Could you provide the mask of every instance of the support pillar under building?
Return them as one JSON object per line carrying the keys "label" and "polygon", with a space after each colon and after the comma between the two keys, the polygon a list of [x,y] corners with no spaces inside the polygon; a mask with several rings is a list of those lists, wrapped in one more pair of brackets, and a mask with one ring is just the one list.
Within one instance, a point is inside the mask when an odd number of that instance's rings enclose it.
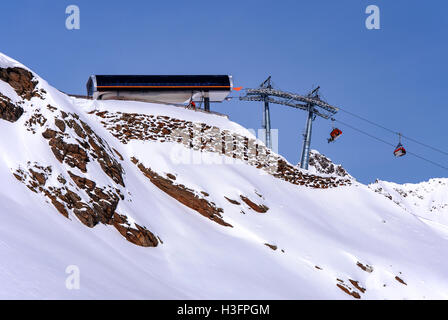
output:
{"label": "support pillar under building", "polygon": [[209,95],[207,90],[204,94],[204,110],[208,112],[210,111],[210,100]]}

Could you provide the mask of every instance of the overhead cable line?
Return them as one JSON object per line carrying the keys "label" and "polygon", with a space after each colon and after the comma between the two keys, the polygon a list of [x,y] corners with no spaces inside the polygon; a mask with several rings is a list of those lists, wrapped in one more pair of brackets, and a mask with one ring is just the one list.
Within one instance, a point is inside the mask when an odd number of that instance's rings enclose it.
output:
{"label": "overhead cable line", "polygon": [[[377,137],[373,135],[355,127],[339,120],[335,119],[333,120],[340,123],[342,123],[341,124],[367,136],[390,146],[394,147],[394,144],[391,143],[383,139]],[[407,153],[414,156],[415,157],[432,164],[443,169],[448,170],[448,167],[442,165],[438,163],[412,152],[407,151]]]}
{"label": "overhead cable line", "polygon": [[[344,112],[350,115],[366,122],[372,125],[376,126],[394,134],[401,134],[398,132],[393,130],[376,123],[370,120],[360,116],[352,112],[342,109],[339,106],[339,110]],[[432,150],[440,153],[448,156],[448,152],[442,150],[427,144],[419,141],[415,139],[402,134],[401,135],[402,137],[408,140],[421,145]]]}

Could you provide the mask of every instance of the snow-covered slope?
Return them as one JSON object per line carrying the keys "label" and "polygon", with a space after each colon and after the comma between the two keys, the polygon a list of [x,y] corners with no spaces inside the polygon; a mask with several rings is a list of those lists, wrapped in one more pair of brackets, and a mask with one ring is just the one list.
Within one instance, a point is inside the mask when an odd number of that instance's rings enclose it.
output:
{"label": "snow-covered slope", "polygon": [[[182,298],[205,299],[225,298],[278,299],[403,299],[448,298],[447,232],[424,223],[383,196],[345,175],[302,171],[268,149],[245,129],[227,118],[172,106],[122,101],[93,101],[67,97],[14,60],[0,54],[0,150],[1,154],[0,227],[0,298]],[[80,290],[69,290],[66,286],[67,272],[79,267],[80,275]]]}
{"label": "snow-covered slope", "polygon": [[437,224],[445,225],[448,229],[448,178],[435,178],[428,181],[415,184],[410,183],[401,185],[395,183],[377,180],[375,183],[368,185],[372,190],[383,195],[408,212],[416,215],[428,223],[434,226]]}

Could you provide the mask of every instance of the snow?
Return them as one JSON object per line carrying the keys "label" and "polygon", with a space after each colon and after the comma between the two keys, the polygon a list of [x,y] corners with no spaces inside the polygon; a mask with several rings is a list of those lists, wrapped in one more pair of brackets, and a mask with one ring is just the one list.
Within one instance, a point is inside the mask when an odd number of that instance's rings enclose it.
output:
{"label": "snow", "polygon": [[180,106],[164,104],[146,103],[145,102],[112,100],[97,100],[93,101],[84,99],[72,98],[75,105],[81,109],[87,112],[94,110],[114,112],[149,114],[156,116],[165,116],[177,118],[188,121],[204,123],[247,136],[252,138],[256,138],[250,131],[236,123],[228,120],[227,117],[215,114],[211,114],[199,111],[194,111]]}
{"label": "snow", "polygon": [[[172,155],[179,151],[178,144],[136,141],[124,145],[102,126],[98,117],[87,112],[94,110],[104,110],[169,116],[174,118],[205,123],[252,137],[249,131],[224,117],[197,112],[173,106],[121,101],[92,101],[68,97],[39,78],[39,87],[46,89],[45,101],[35,98],[24,104],[25,113],[15,124],[0,120],[0,179],[3,187],[0,191],[0,284],[0,299],[115,299],[119,298],[140,299],[354,299],[336,286],[339,278],[349,285],[349,278],[356,281],[367,290],[361,295],[362,299],[447,299],[448,294],[448,226],[444,207],[435,213],[428,212],[432,205],[441,206],[446,198],[446,179],[437,179],[421,185],[399,185],[383,182],[377,184],[391,194],[397,187],[423,196],[400,198],[401,206],[373,190],[377,187],[366,186],[354,181],[352,186],[327,189],[313,189],[279,180],[240,160],[229,162],[221,155],[208,155],[223,160],[197,164],[173,161]],[[67,220],[41,195],[30,191],[11,174],[29,161],[52,167],[57,173],[66,170],[55,158],[40,132],[33,134],[25,129],[24,123],[36,108],[51,120],[52,114],[45,108],[48,103],[69,112],[74,112],[124,157],[125,200],[119,203],[117,212],[124,213],[162,239],[164,243],[154,248],[139,247],[125,240],[112,226],[98,225],[91,229],[85,226],[72,214]],[[129,159],[134,157],[161,175],[176,174],[176,181],[198,192],[205,191],[216,205],[224,210],[222,218],[234,228],[221,226],[183,205],[153,185]],[[72,265],[80,267],[80,290],[69,290],[66,286],[66,268]],[[90,162],[86,176],[102,186],[111,182],[95,162]],[[256,213],[240,200],[241,195],[270,208],[265,214]],[[8,85],[0,80],[0,92],[14,100],[19,99]],[[17,62],[0,54],[0,67],[15,66]],[[357,266],[357,262],[374,267],[370,274]],[[240,206],[229,203],[223,196],[242,202]],[[200,151],[188,151],[200,159]],[[265,243],[278,246],[274,252]],[[397,282],[398,275],[407,285]],[[445,183],[443,189],[438,181]]]}
{"label": "snow", "polygon": [[384,195],[392,198],[391,200],[408,212],[416,215],[427,222],[427,220],[448,226],[448,200],[447,196],[448,192],[448,178],[434,178],[427,181],[416,184],[412,184],[410,183],[402,185],[390,182],[382,181],[378,181],[373,184],[369,185],[370,188]]}
{"label": "snow", "polygon": [[0,68],[6,68],[10,67],[12,68],[14,67],[18,67],[31,71],[25,66],[19,62],[4,54],[0,52]]}

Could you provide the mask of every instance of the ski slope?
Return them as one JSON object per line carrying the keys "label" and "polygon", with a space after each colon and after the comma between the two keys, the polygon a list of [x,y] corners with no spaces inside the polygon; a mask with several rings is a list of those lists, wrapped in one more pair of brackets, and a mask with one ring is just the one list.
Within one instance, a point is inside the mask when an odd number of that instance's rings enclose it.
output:
{"label": "ski slope", "polygon": [[[131,139],[124,144],[111,129],[124,122],[108,123],[113,118],[101,118],[101,112],[135,114],[206,124],[251,139],[256,139],[250,131],[224,117],[167,105],[122,101],[92,101],[66,96],[33,73],[39,95],[26,100],[7,82],[0,80],[0,93],[25,111],[15,123],[0,119],[1,186],[0,193],[0,298],[5,299],[389,299],[448,299],[448,231],[445,220],[428,219],[431,199],[421,205],[418,213],[410,210],[412,203],[398,205],[382,194],[350,177],[351,184],[319,189],[284,181],[245,161],[222,154],[192,149],[180,143],[147,139]],[[63,202],[68,218],[59,212],[42,190],[65,187],[75,191],[86,205],[91,203],[88,192],[77,185],[70,173],[93,181],[103,189],[123,195],[114,211],[126,216],[130,227],[143,226],[157,238],[157,246],[141,246],[130,242],[110,224],[99,223],[92,227],[86,226],[68,205]],[[102,163],[92,155],[92,143],[86,148],[89,158],[85,168],[58,160],[50,146],[52,139],[43,137],[52,129],[67,143],[85,145],[75,126],[60,133],[57,124],[63,113],[69,114],[67,124],[82,120],[103,143],[103,156],[122,167],[122,182],[102,167]],[[211,206],[221,209],[222,219],[231,226],[222,225],[192,209],[162,189],[140,169],[149,168],[168,182],[169,175],[176,177],[171,184],[180,190],[182,185]],[[66,287],[68,266],[75,266],[80,272],[79,290]],[[30,171],[46,168],[45,182],[31,191],[32,175]],[[30,70],[14,60],[0,53],[0,69],[17,67]],[[435,181],[423,196],[444,199],[446,195]],[[318,168],[311,168],[311,174],[332,177],[330,173],[319,173]],[[45,123],[29,123],[33,116]],[[397,188],[391,184],[382,184],[383,189]],[[268,208],[266,212],[257,212],[254,208]],[[23,181],[16,177],[21,168]],[[423,185],[413,189],[420,194]],[[131,130],[136,123],[127,123]],[[138,159],[139,168],[131,159]]]}

